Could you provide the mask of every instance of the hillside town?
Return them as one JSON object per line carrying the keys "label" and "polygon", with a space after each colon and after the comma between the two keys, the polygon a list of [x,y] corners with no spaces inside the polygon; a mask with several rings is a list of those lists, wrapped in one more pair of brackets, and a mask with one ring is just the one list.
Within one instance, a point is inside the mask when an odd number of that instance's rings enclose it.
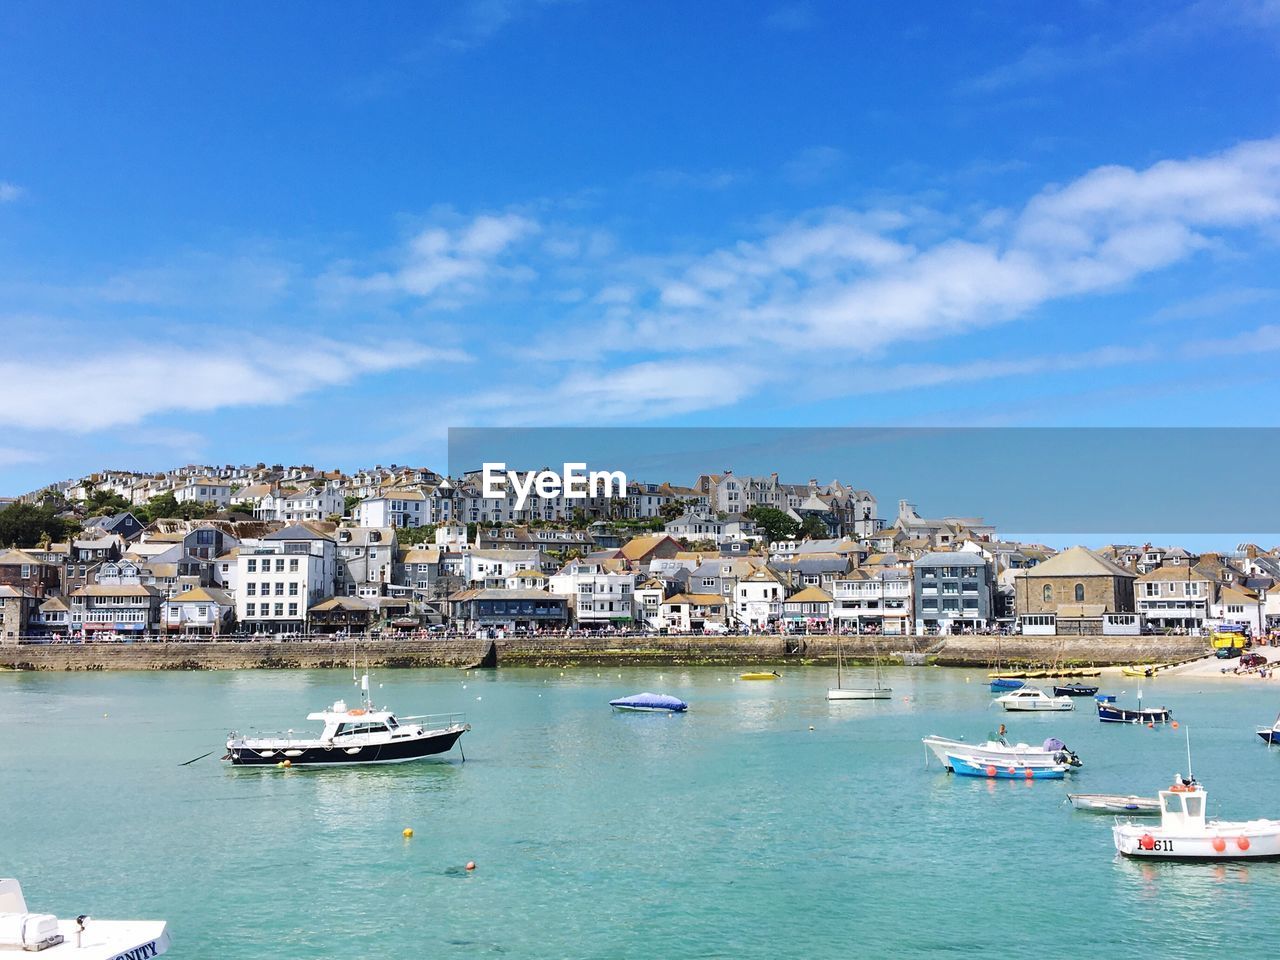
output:
{"label": "hillside town", "polygon": [[797,482],[725,471],[700,475],[689,485],[629,481],[625,497],[547,498],[484,497],[478,471],[451,478],[425,468],[375,467],[353,473],[261,464],[250,466],[187,466],[156,474],[106,471],[43,488],[0,504],[0,638],[4,643],[140,639],[556,635],[575,632],[847,634],[901,636],[999,632],[1046,636],[1201,635],[1226,622],[1261,640],[1280,623],[1280,552],[1243,543],[1229,553],[1194,553],[1176,545],[1112,544],[1064,549],[1004,540],[983,517],[927,517],[906,499],[886,518],[872,493],[838,480]]}

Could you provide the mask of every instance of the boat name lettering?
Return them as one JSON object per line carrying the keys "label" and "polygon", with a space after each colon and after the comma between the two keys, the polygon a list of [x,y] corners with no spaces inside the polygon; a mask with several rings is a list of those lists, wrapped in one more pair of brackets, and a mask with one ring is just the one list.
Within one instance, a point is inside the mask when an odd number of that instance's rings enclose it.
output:
{"label": "boat name lettering", "polygon": [[118,954],[111,958],[111,960],[147,960],[158,955],[156,940]]}
{"label": "boat name lettering", "polygon": [[1154,840],[1153,844],[1150,848],[1150,852],[1161,852],[1172,853],[1174,849],[1172,840],[1164,839],[1166,840]]}

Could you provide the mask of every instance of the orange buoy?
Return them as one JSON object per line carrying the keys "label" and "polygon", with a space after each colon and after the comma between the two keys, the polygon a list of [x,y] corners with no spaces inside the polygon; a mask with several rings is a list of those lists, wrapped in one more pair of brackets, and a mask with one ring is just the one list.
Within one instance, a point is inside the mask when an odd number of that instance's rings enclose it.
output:
{"label": "orange buoy", "polygon": [[1173,721],[1172,720],[1171,725],[1173,729],[1178,729],[1179,725],[1177,721]]}
{"label": "orange buoy", "polygon": [[1242,851],[1247,851],[1250,847],[1250,842],[1247,837],[1241,836],[1236,841],[1238,848]]}
{"label": "orange buoy", "polygon": [[1007,768],[1007,772],[1012,775],[1016,773],[1016,769],[1014,766],[1010,766]]}
{"label": "orange buoy", "polygon": [[1154,729],[1154,723],[1148,723],[1148,729]]}
{"label": "orange buoy", "polygon": [[1224,852],[1226,848],[1226,841],[1220,837],[1216,837],[1212,842],[1213,849],[1217,852],[1220,853]]}
{"label": "orange buoy", "polygon": [[1027,768],[1025,771],[1025,775],[1026,779],[1030,780],[1034,778],[1034,774],[1032,768]]}
{"label": "orange buoy", "polygon": [[473,871],[476,869],[476,865],[474,861],[468,861],[465,868],[468,871]]}
{"label": "orange buoy", "polygon": [[412,838],[414,834],[413,828],[405,827],[402,832],[402,836],[406,839]]}
{"label": "orange buoy", "polygon": [[1139,841],[1139,846],[1143,849],[1149,851],[1153,850],[1155,846],[1155,839],[1149,834],[1144,834]]}
{"label": "orange buoy", "polygon": [[997,768],[993,765],[989,765],[986,769],[986,773],[988,777],[995,777],[997,774]]}

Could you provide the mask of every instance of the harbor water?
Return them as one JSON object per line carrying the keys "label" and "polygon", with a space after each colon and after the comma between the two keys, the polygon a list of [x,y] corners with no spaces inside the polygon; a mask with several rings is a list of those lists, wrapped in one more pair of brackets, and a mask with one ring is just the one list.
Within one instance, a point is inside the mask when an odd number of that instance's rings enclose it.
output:
{"label": "harbor water", "polygon": [[[257,958],[590,957],[1105,956],[1262,957],[1275,953],[1273,905],[1280,901],[1280,863],[1162,864],[1122,862],[1113,854],[1110,817],[1076,812],[1064,803],[1067,792],[1153,793],[1187,768],[1184,732],[1190,730],[1195,775],[1209,788],[1210,812],[1236,819],[1280,816],[1280,747],[1268,748],[1252,732],[1280,710],[1280,684],[1237,685],[1218,679],[1101,679],[1102,690],[1130,704],[1141,681],[1146,706],[1169,705],[1182,730],[1099,724],[1088,698],[1073,713],[1024,716],[992,709],[983,671],[888,670],[892,701],[828,703],[829,668],[785,668],[780,682],[741,682],[732,668],[593,668],[385,671],[373,677],[374,699],[406,714],[465,711],[473,729],[444,760],[364,769],[234,769],[218,761],[228,729],[313,731],[304,716],[339,698],[359,699],[348,671],[49,674],[0,673],[0,876],[19,877],[33,910],[169,920],[175,958]],[[1062,739],[1086,764],[1066,781],[992,781],[951,776],[927,758],[919,738],[928,734],[981,739],[1003,721],[1013,740]],[[675,694],[691,704],[684,715],[614,713],[607,701],[642,690]]]}

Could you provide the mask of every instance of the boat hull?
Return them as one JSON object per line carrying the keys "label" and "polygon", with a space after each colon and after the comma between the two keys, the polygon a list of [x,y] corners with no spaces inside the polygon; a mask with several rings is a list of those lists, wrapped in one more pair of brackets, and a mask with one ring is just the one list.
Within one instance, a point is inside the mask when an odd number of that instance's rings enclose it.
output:
{"label": "boat hull", "polygon": [[1261,739],[1269,745],[1273,744],[1280,743],[1280,729],[1268,728],[1258,728],[1256,732]]}
{"label": "boat hull", "polygon": [[1007,690],[1014,690],[1019,689],[1025,685],[1025,680],[1009,678],[997,678],[991,680],[989,686],[992,691]]}
{"label": "boat hull", "polygon": [[229,743],[227,759],[234,766],[275,766],[287,760],[291,766],[352,766],[409,762],[441,754],[451,749],[466,730],[464,725],[447,730],[428,733],[427,735],[382,743],[345,747],[302,742],[283,748],[256,748],[250,744]]}
{"label": "boat hull", "polygon": [[780,679],[780,675],[775,673],[745,673],[740,675],[738,679],[744,681],[770,681]]}
{"label": "boat hull", "polygon": [[1074,684],[1072,685],[1055,685],[1053,689],[1055,696],[1081,697],[1094,697],[1098,692],[1099,687]]}
{"label": "boat hull", "polygon": [[892,690],[888,688],[837,688],[828,690],[826,698],[830,701],[871,700],[884,700],[891,699]]}
{"label": "boat hull", "polygon": [[1011,764],[1020,766],[1049,767],[1061,765],[1059,758],[1060,751],[1050,751],[1026,744],[1009,745],[992,742],[970,744],[945,738],[933,736],[922,739],[925,745],[949,770],[952,755],[962,755],[977,763],[1007,767]]}
{"label": "boat hull", "polygon": [[1001,704],[1004,710],[1008,712],[1066,712],[1074,710],[1074,704],[1069,701],[1062,702],[1054,698],[1048,701],[1038,701],[1014,702],[1006,701]]}
{"label": "boat hull", "polygon": [[1099,702],[1097,708],[1099,720],[1103,722],[1126,723],[1138,724],[1143,723],[1169,723],[1173,720],[1171,710],[1164,708],[1130,709],[1117,707],[1108,703]]}
{"label": "boat hull", "polygon": [[677,713],[686,712],[687,706],[677,707],[647,706],[611,704],[614,710],[625,712]]}
{"label": "boat hull", "polygon": [[1280,859],[1280,821],[1263,821],[1248,823],[1210,823],[1205,832],[1182,832],[1132,824],[1117,824],[1113,829],[1113,837],[1117,851],[1123,855],[1137,859],[1186,860],[1267,860]]}
{"label": "boat hull", "polygon": [[1066,767],[1060,764],[1049,766],[1020,765],[1007,762],[1002,767],[992,763],[979,762],[975,759],[951,754],[948,759],[950,769],[958,775],[994,779],[1015,779],[1019,780],[1048,779],[1065,779]]}
{"label": "boat hull", "polygon": [[1127,814],[1133,816],[1160,815],[1159,799],[1134,796],[1091,794],[1068,794],[1068,799],[1074,808],[1082,811],[1115,814]]}

